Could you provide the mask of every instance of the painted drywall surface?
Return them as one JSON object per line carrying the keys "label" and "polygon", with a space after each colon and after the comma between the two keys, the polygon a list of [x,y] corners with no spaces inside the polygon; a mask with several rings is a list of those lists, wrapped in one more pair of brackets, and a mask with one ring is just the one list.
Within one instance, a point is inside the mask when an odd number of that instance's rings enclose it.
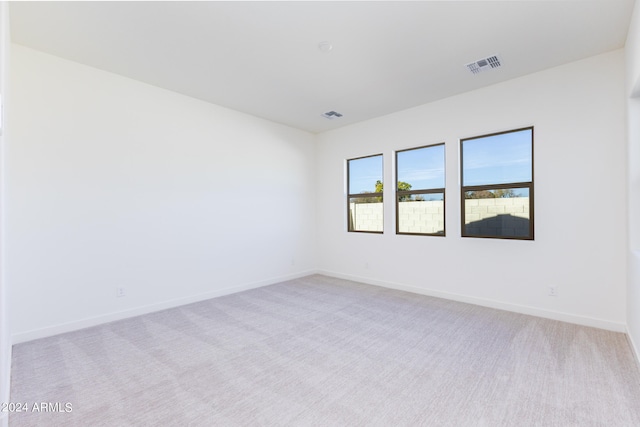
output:
{"label": "painted drywall surface", "polygon": [[627,294],[627,327],[629,336],[635,347],[636,356],[640,362],[640,97],[628,98],[628,112],[627,116],[628,128],[628,201],[629,205],[628,210],[629,235],[628,240],[628,256],[629,264]]}
{"label": "painted drywall surface", "polygon": [[[626,255],[626,207],[625,142],[624,57],[622,49],[408,110],[319,135],[317,148],[318,192],[318,251],[319,271],[446,296],[450,296],[539,314],[560,315],[589,324],[623,330],[625,321]],[[458,170],[458,142],[462,138],[535,125],[535,241],[461,238]],[[384,177],[389,183],[393,178],[393,150],[446,142],[446,237],[396,236],[393,202],[384,205],[385,234],[346,233],[345,159],[380,153],[384,154]],[[558,297],[547,296],[549,285],[557,286]],[[595,200],[602,204],[597,208],[579,209],[575,206],[592,206]],[[391,202],[394,195],[388,190],[384,197]]]}
{"label": "painted drywall surface", "polygon": [[[6,280],[3,275],[4,269],[4,250],[1,239],[4,234],[4,216],[0,210],[0,403],[10,401],[11,348],[12,344],[10,333],[9,310],[8,298],[9,294]],[[0,114],[6,109],[6,100],[8,83],[8,52],[10,48],[9,37],[9,14],[8,2],[0,2],[0,92],[2,108]],[[2,128],[0,132],[0,189],[3,189],[4,181],[4,148],[6,143],[7,125],[2,116]],[[0,411],[0,426],[8,426],[8,413]],[[4,202],[0,196],[0,208]],[[0,194],[5,194],[1,190]]]}
{"label": "painted drywall surface", "polygon": [[[115,314],[173,301],[177,303],[301,274],[315,267],[314,135],[223,108],[19,46],[12,45],[12,109],[8,120],[14,131],[7,152],[7,277],[14,294],[14,336],[21,340],[47,334],[52,325],[87,325],[81,320],[94,318],[113,319]],[[117,287],[124,287],[127,296],[116,299]],[[258,215],[248,206],[263,205]]]}
{"label": "painted drywall surface", "polygon": [[633,94],[636,96],[640,96],[640,55],[639,51],[640,47],[640,7],[636,4],[632,15],[625,45],[626,77],[625,83],[627,89],[625,95]]}
{"label": "painted drywall surface", "polygon": [[636,356],[640,362],[640,206],[640,51],[640,6],[636,3],[625,47],[626,61],[626,94],[628,105],[627,113],[628,139],[628,194],[629,254],[629,269],[627,295],[627,322],[628,334],[635,348]]}

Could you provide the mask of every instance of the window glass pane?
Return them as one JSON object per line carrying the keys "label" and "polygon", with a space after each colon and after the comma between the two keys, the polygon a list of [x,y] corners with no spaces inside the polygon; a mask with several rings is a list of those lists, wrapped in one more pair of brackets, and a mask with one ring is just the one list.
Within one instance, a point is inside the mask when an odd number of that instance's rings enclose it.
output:
{"label": "window glass pane", "polygon": [[381,154],[376,156],[354,159],[348,161],[349,178],[348,189],[349,194],[376,192],[376,183],[383,183],[383,158]]}
{"label": "window glass pane", "polygon": [[398,233],[437,234],[444,235],[444,193],[431,193],[429,194],[418,194],[398,196]]}
{"label": "window glass pane", "polygon": [[383,206],[382,197],[353,197],[349,199],[349,230],[354,231],[358,231],[383,232]]}
{"label": "window glass pane", "polygon": [[467,186],[527,182],[532,182],[532,128],[519,131],[466,140],[462,141],[463,167],[463,185]]}
{"label": "window glass pane", "polygon": [[397,152],[397,165],[398,187],[399,191],[445,188],[445,174],[444,176],[445,154],[444,145],[432,146]]}
{"label": "window glass pane", "polygon": [[529,188],[514,188],[512,189],[469,191],[465,192],[464,220],[465,226],[464,235],[475,236],[510,237],[529,237],[530,213]]}

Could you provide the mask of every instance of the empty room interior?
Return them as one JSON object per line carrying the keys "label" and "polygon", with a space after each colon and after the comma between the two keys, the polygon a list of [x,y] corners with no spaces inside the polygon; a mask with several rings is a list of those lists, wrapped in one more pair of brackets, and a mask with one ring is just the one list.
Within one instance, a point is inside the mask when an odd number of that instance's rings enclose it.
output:
{"label": "empty room interior", "polygon": [[140,425],[497,426],[640,426],[640,6],[633,0],[246,2],[0,2],[1,201],[0,218],[0,426]]}

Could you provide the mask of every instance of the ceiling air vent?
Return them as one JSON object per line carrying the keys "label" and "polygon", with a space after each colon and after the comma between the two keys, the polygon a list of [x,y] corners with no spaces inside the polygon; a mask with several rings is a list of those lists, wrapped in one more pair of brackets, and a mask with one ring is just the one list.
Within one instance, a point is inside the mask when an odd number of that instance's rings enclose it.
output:
{"label": "ceiling air vent", "polygon": [[322,116],[328,119],[332,119],[339,118],[343,116],[342,114],[335,111],[330,111],[322,114]]}
{"label": "ceiling air vent", "polygon": [[477,74],[483,71],[500,67],[501,65],[501,59],[496,55],[495,55],[475,61],[466,65],[470,72],[474,74]]}

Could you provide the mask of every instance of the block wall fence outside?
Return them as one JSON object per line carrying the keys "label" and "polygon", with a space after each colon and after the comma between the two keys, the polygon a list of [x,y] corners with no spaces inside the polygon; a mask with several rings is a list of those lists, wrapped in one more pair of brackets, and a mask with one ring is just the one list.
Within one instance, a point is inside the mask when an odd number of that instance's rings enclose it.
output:
{"label": "block wall fence outside", "polygon": [[527,236],[529,233],[529,220],[530,216],[529,207],[529,197],[515,197],[511,198],[481,199],[470,199],[465,201],[465,215],[466,233],[473,235],[496,235]]}
{"label": "block wall fence outside", "polygon": [[[399,202],[399,216],[401,227],[401,232],[433,234],[444,230],[444,201],[413,201],[413,202]],[[485,220],[502,216],[529,219],[529,197],[514,197],[510,198],[466,199],[466,208],[465,223],[480,223]],[[377,203],[350,203],[351,220],[355,230],[383,231],[383,202]],[[512,229],[508,233],[514,235],[528,235],[528,224],[522,221],[512,221]],[[473,233],[482,233],[496,234],[496,231],[490,233],[480,225],[473,227]]]}
{"label": "block wall fence outside", "polygon": [[383,231],[383,225],[384,221],[383,216],[383,209],[384,205],[383,201],[378,203],[350,203],[350,221],[354,230],[379,232]]}
{"label": "block wall fence outside", "polygon": [[400,232],[431,234],[440,233],[444,232],[444,201],[439,201],[423,201],[399,202],[399,218]]}

